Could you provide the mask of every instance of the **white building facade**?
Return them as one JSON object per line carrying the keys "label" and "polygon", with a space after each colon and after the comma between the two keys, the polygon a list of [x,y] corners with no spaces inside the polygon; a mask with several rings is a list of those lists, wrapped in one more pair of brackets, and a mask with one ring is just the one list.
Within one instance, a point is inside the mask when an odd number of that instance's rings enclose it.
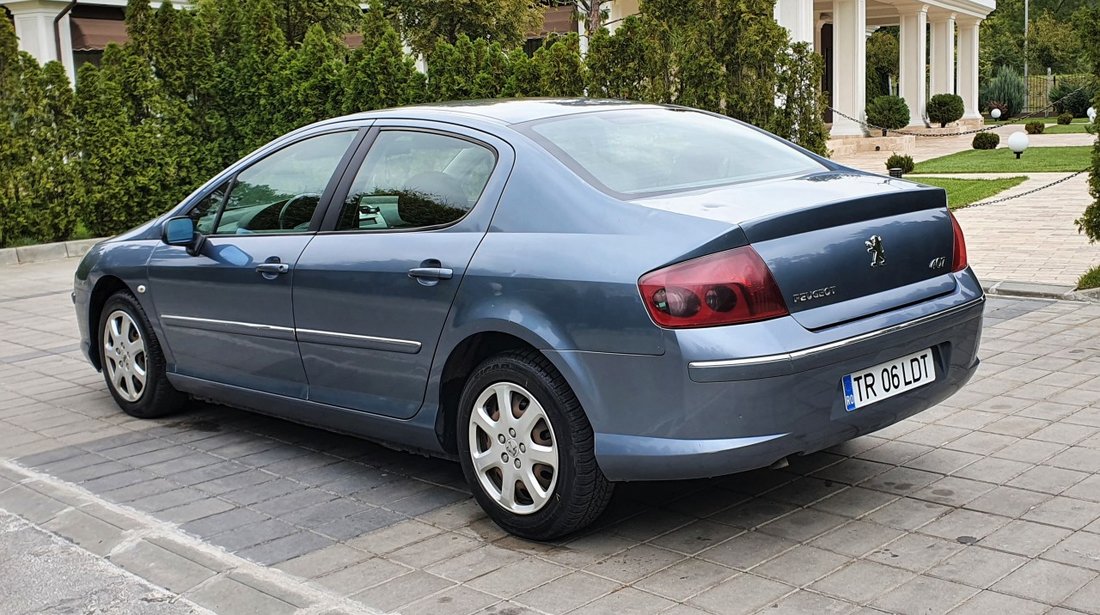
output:
{"label": "white building facade", "polygon": [[[964,121],[981,121],[978,96],[979,23],[995,8],[995,0],[776,0],[775,19],[789,31],[793,40],[810,43],[827,61],[824,88],[837,112],[832,118],[832,137],[864,135],[861,121],[864,116],[866,89],[866,39],[876,28],[887,26],[900,26],[899,89],[911,112],[910,126],[924,126],[925,103],[932,94],[955,93],[964,99]],[[83,61],[92,61],[107,42],[125,40],[125,28],[121,21],[125,0],[0,0],[0,4],[11,13],[21,48],[42,62],[60,59],[74,79],[76,66]],[[639,11],[639,0],[608,0],[603,3],[608,15],[608,26],[613,30],[622,19]],[[186,6],[187,0],[171,0],[175,5]]]}

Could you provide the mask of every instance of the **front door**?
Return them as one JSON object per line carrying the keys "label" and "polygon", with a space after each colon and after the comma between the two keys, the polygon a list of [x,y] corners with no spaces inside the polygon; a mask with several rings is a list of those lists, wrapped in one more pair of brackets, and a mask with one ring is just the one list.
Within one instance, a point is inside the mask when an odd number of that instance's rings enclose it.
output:
{"label": "front door", "polygon": [[295,337],[291,295],[296,263],[320,222],[321,207],[335,189],[334,174],[356,136],[355,130],[341,130],[299,140],[257,161],[209,192],[189,212],[201,233],[209,237],[198,256],[190,256],[184,247],[160,245],[149,260],[149,290],[155,304],[170,359],[169,372],[265,392],[305,398],[307,385]]}
{"label": "front door", "polygon": [[347,189],[337,190],[343,202],[333,201],[325,226],[300,257],[295,275],[294,306],[300,350],[310,386],[310,400],[400,418],[412,417],[421,406],[437,342],[464,273],[484,233],[511,164],[511,153],[501,141],[407,126],[386,126],[374,130],[344,176]]}

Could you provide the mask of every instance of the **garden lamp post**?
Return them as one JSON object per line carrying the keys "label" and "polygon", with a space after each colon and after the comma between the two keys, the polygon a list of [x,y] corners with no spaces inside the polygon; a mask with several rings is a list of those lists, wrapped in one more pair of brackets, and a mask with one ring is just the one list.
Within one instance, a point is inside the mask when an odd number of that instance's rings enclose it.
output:
{"label": "garden lamp post", "polygon": [[991,117],[995,120],[999,120],[1001,116],[1001,110],[998,108],[994,107],[991,111],[990,113]]}
{"label": "garden lamp post", "polygon": [[1017,131],[1010,135],[1007,142],[1008,148],[1015,153],[1016,158],[1019,159],[1024,151],[1028,148],[1029,142],[1027,134],[1021,131]]}
{"label": "garden lamp post", "polygon": [[1097,114],[1096,107],[1090,106],[1087,111],[1087,116],[1089,119],[1090,123],[1095,123]]}

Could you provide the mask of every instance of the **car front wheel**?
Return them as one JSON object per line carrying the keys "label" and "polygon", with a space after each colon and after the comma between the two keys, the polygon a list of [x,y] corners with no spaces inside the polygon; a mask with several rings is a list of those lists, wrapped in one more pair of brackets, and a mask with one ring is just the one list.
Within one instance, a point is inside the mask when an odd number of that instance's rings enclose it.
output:
{"label": "car front wheel", "polygon": [[579,530],[593,522],[605,508],[612,494],[612,485],[601,472],[595,460],[593,432],[580,404],[564,379],[544,357],[533,351],[504,353],[482,363],[468,379],[461,397],[458,434],[461,464],[475,497],[493,520],[504,529],[521,537],[539,540],[550,540]]}
{"label": "car front wheel", "polygon": [[123,411],[136,418],[152,418],[164,416],[178,411],[186,400],[185,396],[173,388],[167,379],[163,354],[141,306],[133,296],[126,292],[119,292],[109,298],[104,306],[99,323],[100,337],[99,343],[100,362],[106,383],[112,396]]}

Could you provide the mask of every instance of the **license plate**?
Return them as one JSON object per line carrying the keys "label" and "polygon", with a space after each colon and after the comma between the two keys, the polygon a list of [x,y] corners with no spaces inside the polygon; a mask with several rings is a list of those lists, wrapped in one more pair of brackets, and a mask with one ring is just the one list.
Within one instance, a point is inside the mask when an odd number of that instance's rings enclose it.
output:
{"label": "license plate", "polygon": [[846,410],[850,412],[874,403],[933,382],[936,378],[931,348],[910,355],[843,376],[842,383]]}

